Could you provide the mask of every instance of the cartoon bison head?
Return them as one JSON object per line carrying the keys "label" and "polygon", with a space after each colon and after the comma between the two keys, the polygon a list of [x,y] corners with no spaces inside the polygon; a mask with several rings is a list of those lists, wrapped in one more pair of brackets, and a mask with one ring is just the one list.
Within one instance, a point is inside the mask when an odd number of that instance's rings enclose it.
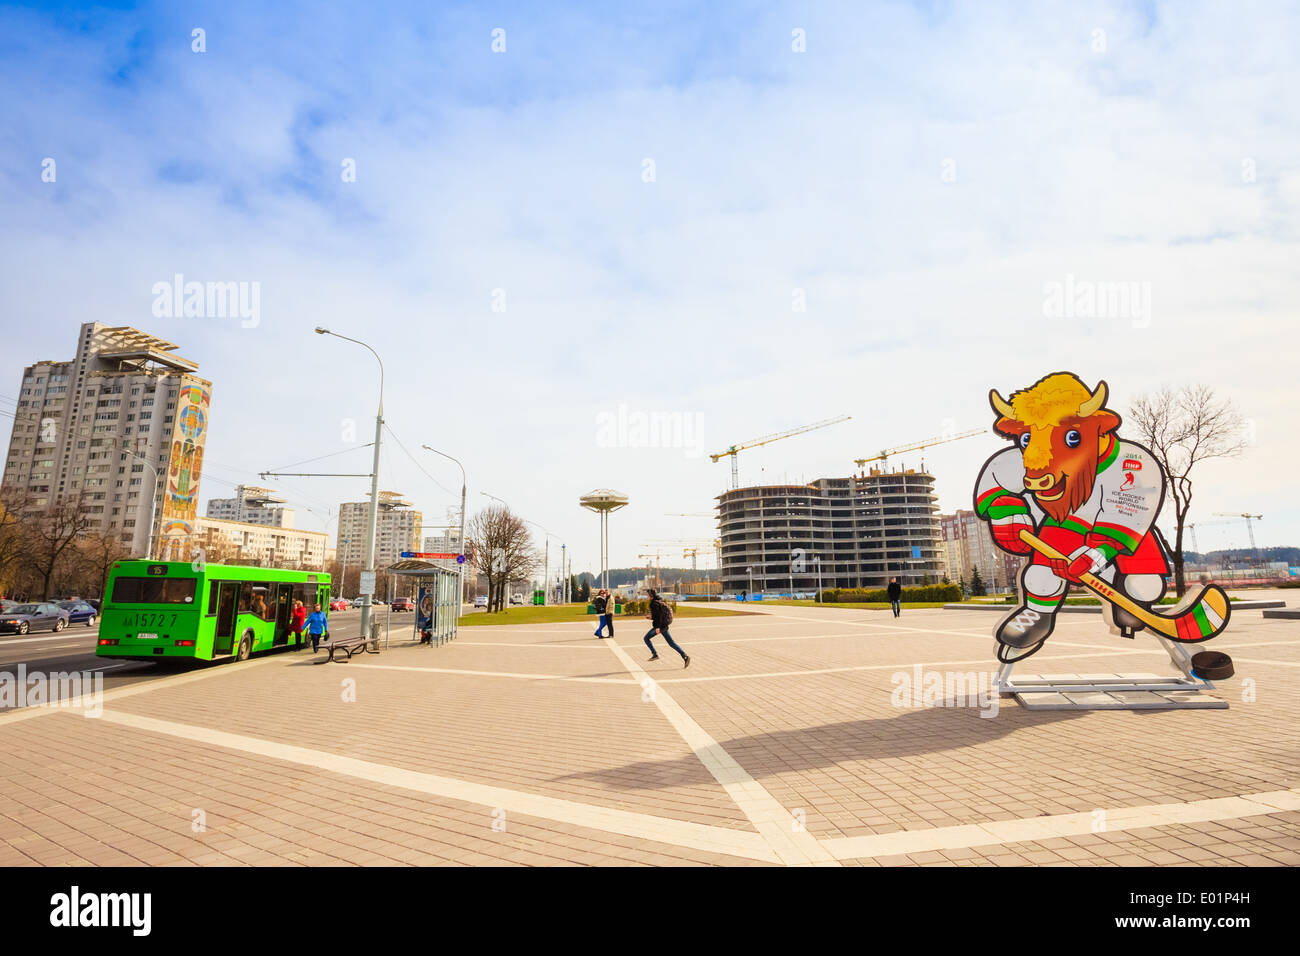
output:
{"label": "cartoon bison head", "polygon": [[1021,450],[1024,466],[1024,485],[1047,514],[1059,522],[1083,504],[1092,493],[1099,463],[1121,421],[1118,415],[1104,408],[1108,392],[1106,382],[1100,382],[1095,390],[1090,390],[1072,373],[1056,373],[1044,377],[1028,388],[1014,392],[1009,403],[995,389],[990,392],[990,405],[999,416],[993,429],[1014,440]]}

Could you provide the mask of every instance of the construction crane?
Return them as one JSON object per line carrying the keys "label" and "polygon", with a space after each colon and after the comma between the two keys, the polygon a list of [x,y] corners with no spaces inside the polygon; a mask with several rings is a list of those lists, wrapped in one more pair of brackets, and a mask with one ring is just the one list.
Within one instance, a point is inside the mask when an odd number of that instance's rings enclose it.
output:
{"label": "construction crane", "polygon": [[1244,518],[1246,522],[1252,552],[1256,560],[1260,560],[1260,556],[1254,539],[1252,520],[1258,520],[1262,519],[1262,515],[1258,514],[1240,513],[1220,513],[1213,513],[1217,516],[1233,518]]}
{"label": "construction crane", "polygon": [[1226,521],[1217,521],[1215,522],[1189,522],[1186,526],[1190,533],[1193,551],[1200,554],[1196,531],[1197,527],[1209,527],[1231,523]]}
{"label": "construction crane", "polygon": [[646,559],[647,579],[650,575],[651,565],[648,560],[653,558],[655,562],[654,567],[655,573],[654,577],[656,590],[661,589],[662,585],[660,579],[660,562],[661,556],[658,550],[654,554],[638,553],[638,559]]}
{"label": "construction crane", "polygon": [[817,422],[790,430],[769,435],[733,445],[723,452],[710,455],[711,460],[715,463],[724,457],[731,456],[731,486],[733,490],[739,487],[738,482],[738,467],[737,456],[740,451],[768,444],[779,440],[850,420],[851,416],[846,415]]}
{"label": "construction crane", "polygon": [[855,460],[855,464],[860,467],[870,462],[887,460],[890,456],[917,450],[987,433],[987,429],[979,428],[952,435],[942,435],[927,439],[923,441],[907,445],[883,450],[875,455]]}
{"label": "construction crane", "polygon": [[690,558],[692,563],[692,570],[698,570],[698,564],[697,560],[699,549],[693,547],[683,548],[683,558]]}

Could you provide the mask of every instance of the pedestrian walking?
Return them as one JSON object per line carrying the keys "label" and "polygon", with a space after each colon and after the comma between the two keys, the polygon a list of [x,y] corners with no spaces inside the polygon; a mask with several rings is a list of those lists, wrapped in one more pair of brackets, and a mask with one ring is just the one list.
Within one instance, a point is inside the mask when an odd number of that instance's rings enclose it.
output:
{"label": "pedestrian walking", "polygon": [[304,605],[301,600],[295,600],[291,618],[290,626],[291,632],[298,640],[300,650],[304,649],[306,645],[305,636],[304,632],[306,623],[307,613]]}
{"label": "pedestrian walking", "polygon": [[601,632],[605,627],[607,622],[606,611],[607,603],[603,590],[599,590],[592,601],[593,606],[598,616],[598,627],[594,633],[596,637],[601,638],[606,636]]}
{"label": "pedestrian walking", "polygon": [[604,594],[606,602],[605,625],[608,629],[608,633],[607,637],[612,638],[614,635],[614,624],[617,607],[617,600],[610,590],[605,589]]}
{"label": "pedestrian walking", "polygon": [[661,599],[655,589],[649,589],[648,594],[650,599],[649,612],[647,616],[651,619],[652,627],[644,636],[644,640],[652,655],[649,661],[657,661],[659,657],[652,642],[653,635],[660,634],[664,637],[670,647],[682,656],[684,663],[684,667],[689,667],[691,660],[690,656],[676,644],[669,632],[669,627],[673,619],[673,612],[666,602]]}
{"label": "pedestrian walking", "polygon": [[326,616],[322,611],[320,604],[315,604],[313,613],[306,618],[306,626],[309,632],[312,644],[313,653],[317,653],[322,636],[328,634],[328,621]]}
{"label": "pedestrian walking", "polygon": [[895,618],[901,616],[901,600],[902,588],[896,577],[892,577],[887,587],[887,595]]}

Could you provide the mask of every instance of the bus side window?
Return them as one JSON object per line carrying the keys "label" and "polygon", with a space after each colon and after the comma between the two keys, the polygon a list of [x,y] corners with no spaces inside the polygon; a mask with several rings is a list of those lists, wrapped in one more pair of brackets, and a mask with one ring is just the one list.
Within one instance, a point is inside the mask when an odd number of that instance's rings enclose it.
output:
{"label": "bus side window", "polygon": [[206,610],[206,616],[215,616],[217,612],[219,582],[211,581],[210,585],[207,612]]}
{"label": "bus side window", "polygon": [[272,582],[259,582],[258,586],[262,589],[258,594],[262,596],[262,601],[257,605],[263,621],[276,621],[276,608],[274,586]]}

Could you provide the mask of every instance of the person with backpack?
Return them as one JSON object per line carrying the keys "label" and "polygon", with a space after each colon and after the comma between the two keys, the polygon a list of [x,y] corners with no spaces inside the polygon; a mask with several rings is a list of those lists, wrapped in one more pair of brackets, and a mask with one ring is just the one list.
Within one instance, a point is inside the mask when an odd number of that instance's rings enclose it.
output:
{"label": "person with backpack", "polygon": [[652,628],[644,635],[644,640],[652,655],[650,662],[657,661],[659,657],[652,642],[652,637],[660,633],[672,648],[683,657],[684,667],[689,667],[691,660],[690,656],[678,646],[671,636],[668,629],[673,619],[673,613],[671,607],[660,597],[655,589],[647,589],[650,600],[648,617],[652,620]]}
{"label": "person with backpack", "polygon": [[[594,608],[598,616],[598,627],[594,633],[596,637],[601,638],[606,636],[600,632],[606,627],[607,621],[607,613],[606,615],[607,602],[604,591],[600,589],[597,593],[592,602]],[[611,626],[611,637],[612,635],[612,624]]]}
{"label": "person with backpack", "polygon": [[887,595],[895,618],[901,616],[901,599],[902,589],[897,577],[892,577],[887,587]]}

